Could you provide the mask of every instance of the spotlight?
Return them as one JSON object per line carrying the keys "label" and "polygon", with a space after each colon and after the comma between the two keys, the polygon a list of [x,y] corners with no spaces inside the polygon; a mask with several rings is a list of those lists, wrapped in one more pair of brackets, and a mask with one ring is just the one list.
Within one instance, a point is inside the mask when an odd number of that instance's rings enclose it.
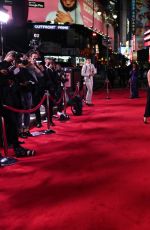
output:
{"label": "spotlight", "polygon": [[100,10],[99,11],[98,9],[97,13],[100,17],[102,13]]}
{"label": "spotlight", "polygon": [[116,19],[117,19],[117,15],[115,14],[113,14],[113,18]]}
{"label": "spotlight", "polygon": [[7,23],[9,19],[9,14],[7,14],[7,12],[4,8],[0,8],[0,23]]}
{"label": "spotlight", "polygon": [[3,38],[3,23],[7,23],[9,19],[9,14],[7,14],[7,10],[2,7],[0,7],[0,27],[1,35],[0,39],[1,43],[1,54],[3,58],[4,53],[4,49]]}

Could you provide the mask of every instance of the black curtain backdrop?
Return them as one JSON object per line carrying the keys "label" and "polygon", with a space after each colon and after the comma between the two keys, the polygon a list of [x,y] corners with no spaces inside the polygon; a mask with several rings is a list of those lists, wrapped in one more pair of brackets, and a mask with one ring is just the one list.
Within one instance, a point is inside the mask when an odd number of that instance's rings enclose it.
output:
{"label": "black curtain backdrop", "polygon": [[28,17],[28,0],[13,0],[12,7],[12,12],[13,22],[14,26],[17,26],[18,27],[26,25]]}
{"label": "black curtain backdrop", "polygon": [[6,52],[13,49],[14,50],[21,52],[26,52],[29,48],[27,36],[27,28],[28,10],[28,0],[13,0],[12,3],[12,18],[13,18],[11,22],[4,26],[4,44],[5,52]]}

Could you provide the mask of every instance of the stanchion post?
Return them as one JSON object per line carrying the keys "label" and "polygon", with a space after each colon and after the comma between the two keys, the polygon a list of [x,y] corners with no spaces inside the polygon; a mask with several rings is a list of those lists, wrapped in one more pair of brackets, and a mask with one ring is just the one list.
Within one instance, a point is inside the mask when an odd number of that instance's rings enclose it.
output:
{"label": "stanchion post", "polygon": [[63,98],[64,112],[61,114],[62,118],[60,118],[60,120],[65,121],[65,120],[69,120],[70,119],[68,114],[67,116],[66,110],[67,108],[67,104],[66,95],[67,97],[66,87],[64,83],[63,88],[63,93],[64,91]]}
{"label": "stanchion post", "polygon": [[47,130],[43,130],[35,132],[32,132],[32,135],[35,136],[39,136],[45,134],[50,134],[55,133],[55,131],[50,129],[50,106],[49,99],[50,101],[50,96],[48,91],[45,92],[46,98],[46,107],[47,121]]}
{"label": "stanchion post", "polygon": [[46,101],[47,105],[46,108],[47,112],[46,110],[47,116],[47,130],[44,131],[45,134],[55,133],[55,131],[50,129],[50,95],[48,91],[46,91]]}
{"label": "stanchion post", "polygon": [[6,132],[5,124],[4,117],[1,117],[2,128],[3,138],[3,142],[4,154],[6,158],[8,155],[8,145],[7,141]]}
{"label": "stanchion post", "polygon": [[65,83],[63,87],[64,91],[64,95],[63,99],[64,107],[64,114],[66,114],[67,103],[66,100],[66,88]]}
{"label": "stanchion post", "polygon": [[106,79],[106,99],[110,99],[110,94],[109,87],[109,83],[110,83],[108,79]]}
{"label": "stanchion post", "polygon": [[50,130],[50,109],[49,96],[50,96],[48,91],[46,91],[46,102],[47,106],[46,106],[47,120],[47,129]]}
{"label": "stanchion post", "polygon": [[6,133],[5,122],[4,117],[1,117],[2,129],[3,146],[4,150],[4,157],[2,156],[0,156],[0,166],[8,166],[16,163],[17,161],[16,159],[12,157],[8,157],[8,148],[7,137]]}

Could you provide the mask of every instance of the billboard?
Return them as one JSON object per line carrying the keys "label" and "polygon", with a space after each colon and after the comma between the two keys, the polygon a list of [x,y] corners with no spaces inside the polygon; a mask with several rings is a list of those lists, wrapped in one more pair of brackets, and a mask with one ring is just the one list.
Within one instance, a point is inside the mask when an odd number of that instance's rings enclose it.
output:
{"label": "billboard", "polygon": [[136,37],[136,50],[139,50],[144,48],[144,32],[148,29],[150,28],[150,1],[148,0],[137,0],[136,3],[136,29],[135,33]]}
{"label": "billboard", "polygon": [[[89,28],[91,27],[98,32],[102,32],[106,35],[106,25],[103,20],[101,15],[96,14],[99,9],[100,10],[98,5],[97,5],[95,1],[93,6],[93,0],[70,0],[70,8],[64,7],[63,3],[67,1],[63,0],[57,0],[53,1],[49,0],[42,0],[44,1],[38,0],[40,1],[29,1],[30,3],[29,7],[28,20],[30,20],[33,22],[46,22],[71,23],[83,25]],[[112,26],[110,26],[109,29],[109,35],[112,39],[113,41],[114,37],[114,30]],[[43,8],[40,4],[38,8],[38,2],[43,3],[44,7]],[[36,5],[33,4],[31,8],[31,2],[36,2]]]}
{"label": "billboard", "polygon": [[[102,16],[97,14],[97,11],[100,10],[102,11],[95,1],[91,0],[73,0],[67,1],[67,6],[65,5],[66,1],[67,0],[54,0],[56,1],[48,0],[40,0],[32,1],[28,0],[28,21],[32,21],[33,23],[40,22],[64,23],[78,24],[83,25],[87,27],[102,33],[105,34],[107,33],[106,24],[102,18]],[[108,33],[112,40],[113,42],[114,36],[114,30],[112,26],[110,25]],[[12,7],[8,6],[12,4],[12,0],[5,0],[5,2],[7,2],[9,12],[12,18],[11,8]]]}
{"label": "billboard", "polygon": [[[94,28],[95,29],[103,31],[103,25],[101,16],[97,15],[98,7],[96,3],[94,5],[94,11],[93,8],[93,0],[81,0],[75,1],[77,0],[71,0],[69,6],[65,6],[63,2],[67,2],[63,0],[57,0],[53,1],[49,0],[40,1],[42,0],[39,1],[40,3],[44,2],[44,7],[34,7],[33,3],[33,7],[30,7],[29,8],[28,20],[30,20],[34,22],[44,22],[48,21],[64,23],[68,22],[70,23],[81,24],[86,26],[89,27],[93,26]],[[37,1],[31,1],[36,3],[39,2]],[[39,6],[37,4],[35,6]],[[31,2],[30,5],[31,6]]]}

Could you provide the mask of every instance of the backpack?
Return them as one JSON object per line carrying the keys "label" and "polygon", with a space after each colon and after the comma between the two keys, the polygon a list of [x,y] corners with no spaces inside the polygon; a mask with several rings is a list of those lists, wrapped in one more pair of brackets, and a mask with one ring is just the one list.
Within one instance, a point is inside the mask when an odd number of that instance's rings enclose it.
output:
{"label": "backpack", "polygon": [[82,98],[80,96],[76,96],[72,99],[71,100],[69,103],[70,106],[71,104],[71,110],[73,114],[77,116],[82,115],[82,106],[83,108],[82,102]]}

